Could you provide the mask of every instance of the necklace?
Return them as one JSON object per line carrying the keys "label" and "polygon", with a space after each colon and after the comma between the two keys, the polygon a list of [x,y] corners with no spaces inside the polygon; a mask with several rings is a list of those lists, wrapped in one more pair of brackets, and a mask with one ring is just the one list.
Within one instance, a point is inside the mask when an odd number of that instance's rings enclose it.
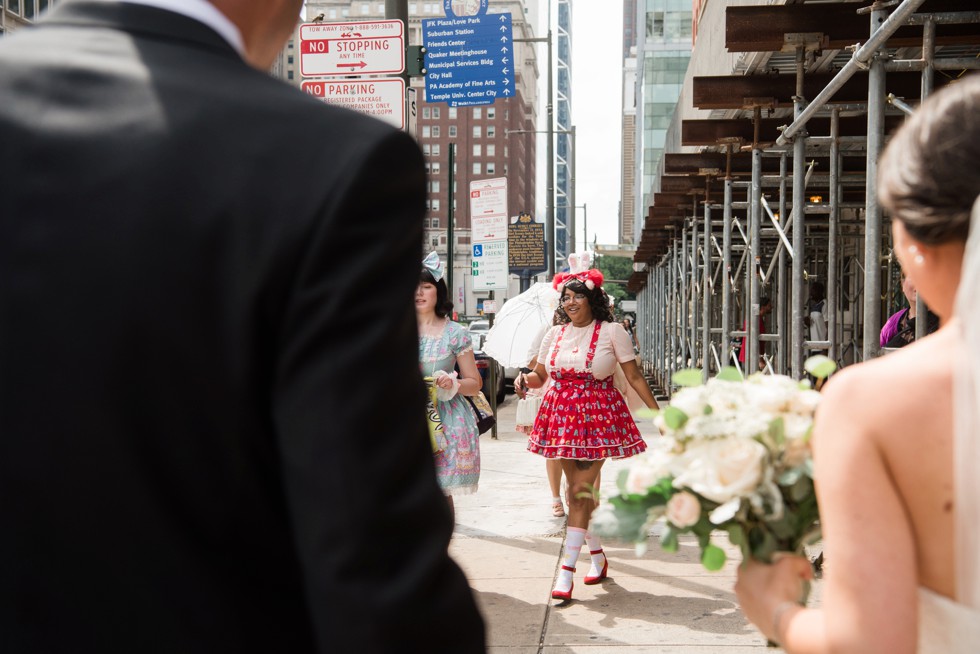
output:
{"label": "necklace", "polygon": [[588,328],[592,327],[594,321],[590,321],[588,324],[581,326],[577,326],[573,324],[569,324],[573,331],[572,332],[573,346],[571,350],[571,354],[576,355],[580,352],[583,338],[591,335]]}

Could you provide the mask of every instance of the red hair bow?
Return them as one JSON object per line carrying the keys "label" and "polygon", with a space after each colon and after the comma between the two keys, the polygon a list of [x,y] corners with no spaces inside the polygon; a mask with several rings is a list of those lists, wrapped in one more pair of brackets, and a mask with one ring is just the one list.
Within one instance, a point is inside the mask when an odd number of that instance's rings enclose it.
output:
{"label": "red hair bow", "polygon": [[570,281],[575,280],[581,281],[590,290],[602,286],[604,279],[603,273],[596,269],[590,269],[585,271],[577,273],[563,272],[556,274],[553,281],[553,287],[557,290]]}

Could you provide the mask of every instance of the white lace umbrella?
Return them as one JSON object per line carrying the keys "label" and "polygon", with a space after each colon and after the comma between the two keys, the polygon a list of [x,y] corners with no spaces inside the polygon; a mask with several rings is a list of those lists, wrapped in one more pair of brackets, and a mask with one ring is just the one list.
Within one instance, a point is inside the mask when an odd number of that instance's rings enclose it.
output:
{"label": "white lace umbrella", "polygon": [[542,328],[552,325],[553,316],[558,304],[559,292],[553,289],[550,283],[540,282],[533,285],[526,291],[506,301],[496,315],[485,341],[483,351],[506,367],[518,367],[526,365],[533,354],[529,354],[530,349]]}

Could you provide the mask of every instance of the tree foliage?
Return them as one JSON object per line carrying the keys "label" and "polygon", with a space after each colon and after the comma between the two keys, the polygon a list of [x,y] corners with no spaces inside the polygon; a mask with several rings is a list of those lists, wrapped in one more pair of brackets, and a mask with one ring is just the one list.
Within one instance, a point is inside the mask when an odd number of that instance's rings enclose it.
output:
{"label": "tree foliage", "polygon": [[626,282],[633,273],[633,259],[626,257],[604,255],[598,257],[598,268],[603,274],[606,280],[619,280],[604,282],[603,287],[609,296],[614,299],[617,313],[619,312],[620,303],[624,300],[635,300],[635,294],[626,291]]}

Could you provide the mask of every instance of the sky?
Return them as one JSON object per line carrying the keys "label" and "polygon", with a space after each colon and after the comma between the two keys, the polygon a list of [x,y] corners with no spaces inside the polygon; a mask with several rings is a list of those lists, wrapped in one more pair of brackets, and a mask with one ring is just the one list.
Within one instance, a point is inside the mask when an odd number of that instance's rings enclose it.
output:
{"label": "sky", "polygon": [[[576,138],[579,151],[576,160],[576,205],[587,205],[589,243],[597,235],[599,244],[613,244],[618,242],[618,221],[621,175],[622,73],[622,3],[594,0],[573,0],[571,37],[572,41],[572,96],[571,119],[576,128]],[[580,208],[577,215],[576,243],[581,243],[584,213]],[[543,13],[547,11],[546,2],[542,6]]]}

